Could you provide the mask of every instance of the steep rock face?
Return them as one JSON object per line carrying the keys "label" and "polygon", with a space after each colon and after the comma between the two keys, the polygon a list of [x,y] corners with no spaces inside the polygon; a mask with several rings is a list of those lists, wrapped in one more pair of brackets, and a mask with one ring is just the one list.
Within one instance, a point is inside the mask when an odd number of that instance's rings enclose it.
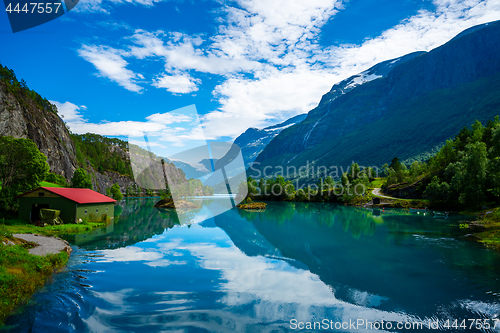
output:
{"label": "steep rock face", "polygon": [[116,172],[106,171],[102,173],[96,172],[91,166],[90,168],[92,176],[93,189],[103,194],[106,194],[106,189],[109,188],[116,183],[120,186],[120,191],[125,194],[127,187],[133,187],[137,186],[134,180],[126,176],[120,174]]}
{"label": "steep rock face", "polygon": [[78,165],[75,155],[75,148],[68,131],[63,121],[54,113],[47,111],[40,110],[31,100],[27,99],[19,98],[8,92],[4,83],[0,81],[0,136],[12,136],[16,138],[28,138],[35,142],[41,152],[47,156],[47,161],[50,167],[50,171],[63,176],[69,181]]}
{"label": "steep rock face", "polygon": [[[361,164],[381,166],[397,155],[403,161],[430,150],[457,133],[463,126],[471,124],[477,119],[484,122],[500,113],[500,23],[494,22],[467,30],[444,45],[429,52],[416,53],[374,66],[369,70],[333,86],[332,90],[324,95],[319,105],[309,113],[306,119],[298,125],[284,130],[270,142],[256,160],[261,165],[253,168],[261,172],[266,166],[299,167],[308,163],[323,166],[348,166],[353,160]],[[377,73],[373,70],[385,66],[385,73]],[[356,80],[362,84],[349,88]]]}

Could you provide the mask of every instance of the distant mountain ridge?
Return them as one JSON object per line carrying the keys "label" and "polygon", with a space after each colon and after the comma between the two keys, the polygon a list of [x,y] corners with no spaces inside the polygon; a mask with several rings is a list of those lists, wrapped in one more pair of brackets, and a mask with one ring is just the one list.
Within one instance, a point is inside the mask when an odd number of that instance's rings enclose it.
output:
{"label": "distant mountain ridge", "polygon": [[253,128],[248,129],[235,139],[234,143],[240,147],[243,157],[245,163],[245,167],[249,167],[255,159],[269,143],[275,137],[282,131],[285,129],[300,123],[307,117],[307,114],[302,114],[293,117],[281,123],[261,129]]}
{"label": "distant mountain ridge", "polygon": [[277,167],[313,165],[320,166],[348,166],[353,160],[363,165],[380,166],[398,155],[401,160],[409,159],[432,149],[454,135],[464,126],[471,124],[477,119],[484,122],[500,113],[500,22],[496,21],[471,28],[461,33],[445,44],[429,52],[415,52],[400,58],[379,63],[366,71],[335,84],[330,91],[323,96],[318,106],[309,112],[306,119],[299,124],[284,130],[269,143],[256,159],[249,176],[258,176],[266,166]]}

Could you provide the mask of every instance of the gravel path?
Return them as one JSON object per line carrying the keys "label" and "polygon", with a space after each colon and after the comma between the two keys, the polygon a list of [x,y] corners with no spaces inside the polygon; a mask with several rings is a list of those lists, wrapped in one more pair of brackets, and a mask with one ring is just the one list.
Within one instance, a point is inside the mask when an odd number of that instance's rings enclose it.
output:
{"label": "gravel path", "polygon": [[386,196],[382,194],[381,193],[381,188],[374,188],[372,192],[375,195],[383,198],[392,199],[398,199],[398,198],[387,196]]}
{"label": "gravel path", "polygon": [[49,237],[36,234],[14,234],[13,236],[27,241],[34,242],[39,245],[29,250],[29,253],[32,254],[42,256],[49,254],[56,254],[63,250],[69,253],[72,251],[71,246],[65,241],[59,238],[53,237]]}

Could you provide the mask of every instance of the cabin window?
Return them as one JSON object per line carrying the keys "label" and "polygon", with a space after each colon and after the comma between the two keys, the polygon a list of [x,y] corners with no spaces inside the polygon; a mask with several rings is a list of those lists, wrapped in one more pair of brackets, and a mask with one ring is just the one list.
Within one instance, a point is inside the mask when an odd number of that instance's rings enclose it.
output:
{"label": "cabin window", "polygon": [[40,192],[38,193],[40,197],[44,196],[45,193],[44,192]]}
{"label": "cabin window", "polygon": [[96,210],[96,215],[98,212],[98,207]]}
{"label": "cabin window", "polygon": [[106,207],[106,212],[108,212],[108,207]]}
{"label": "cabin window", "polygon": [[87,213],[87,208],[84,212],[85,216]]}

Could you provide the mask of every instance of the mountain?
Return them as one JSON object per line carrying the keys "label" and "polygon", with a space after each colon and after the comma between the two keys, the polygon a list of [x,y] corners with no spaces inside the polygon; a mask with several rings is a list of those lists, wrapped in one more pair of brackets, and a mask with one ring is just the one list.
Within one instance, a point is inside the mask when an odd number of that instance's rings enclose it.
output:
{"label": "mountain", "polygon": [[295,125],[301,122],[306,118],[307,114],[302,114],[293,117],[279,124],[267,127],[263,129],[251,128],[248,129],[242,134],[235,139],[234,143],[240,147],[243,157],[245,163],[245,167],[249,167],[255,159],[269,143],[270,141],[285,129]]}
{"label": "mountain", "polygon": [[15,77],[14,73],[10,70],[0,65],[0,136],[12,136],[16,138],[29,138],[35,143],[41,152],[47,156],[47,161],[50,167],[50,171],[63,176],[69,181],[78,166],[75,147],[69,132],[64,123],[57,114],[57,109],[44,99],[34,92],[22,86]]}
{"label": "mountain", "polygon": [[[365,166],[380,166],[397,156],[402,160],[414,159],[426,154],[453,136],[463,127],[472,123],[477,119],[484,122],[500,113],[500,20],[466,30],[445,44],[428,52],[419,52],[378,64],[366,71],[334,85],[330,91],[323,96],[318,106],[309,112],[306,119],[299,124],[284,130],[269,143],[256,159],[248,176],[259,177],[266,166],[293,170],[303,166],[314,167],[324,166],[332,170],[336,166],[346,168],[353,161]],[[316,178],[309,174],[306,178]]]}
{"label": "mountain", "polygon": [[205,175],[210,172],[208,168],[204,170],[200,168],[197,168],[188,163],[178,160],[172,160],[171,162],[178,168],[182,170],[185,174],[187,179],[196,179]]}
{"label": "mountain", "polygon": [[[26,138],[32,140],[46,157],[50,168],[50,172],[63,176],[69,184],[76,169],[83,168],[92,176],[93,189],[104,194],[115,183],[119,184],[123,192],[128,188],[137,188],[138,185],[135,180],[129,155],[129,144],[121,140],[88,133],[83,135],[72,134],[58,114],[57,108],[36,92],[28,88],[24,80],[18,81],[13,70],[0,65],[0,136],[12,136],[16,138]],[[178,179],[185,180],[184,173],[173,165],[166,164],[167,171]],[[156,184],[164,182],[163,173],[159,176],[154,175],[152,182]],[[151,163],[147,158],[137,159],[134,162]]]}

